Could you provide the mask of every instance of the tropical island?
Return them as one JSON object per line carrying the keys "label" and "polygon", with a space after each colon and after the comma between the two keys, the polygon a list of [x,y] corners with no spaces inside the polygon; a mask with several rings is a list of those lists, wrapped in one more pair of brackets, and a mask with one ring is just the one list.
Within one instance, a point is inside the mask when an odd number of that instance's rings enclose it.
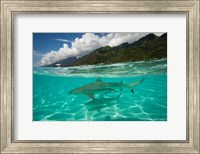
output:
{"label": "tropical island", "polygon": [[122,62],[133,61],[141,61],[158,59],[162,59],[167,57],[167,33],[164,33],[164,34],[160,36],[156,36],[155,34],[151,33],[130,44],[127,42],[114,47],[107,46],[99,48],[93,51],[88,54],[78,58],[76,57],[69,57],[59,61],[57,61],[51,64],[43,66],[44,67],[63,67],[76,66],[84,65],[105,64],[110,64]]}

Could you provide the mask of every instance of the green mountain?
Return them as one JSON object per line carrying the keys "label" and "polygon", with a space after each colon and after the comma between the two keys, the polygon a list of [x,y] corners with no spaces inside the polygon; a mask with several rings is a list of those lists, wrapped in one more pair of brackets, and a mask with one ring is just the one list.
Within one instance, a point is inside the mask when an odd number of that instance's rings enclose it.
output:
{"label": "green mountain", "polygon": [[130,44],[126,42],[118,46],[113,47],[107,46],[100,48],[99,48],[88,54],[80,58],[72,64],[70,65],[73,66],[86,65],[99,64],[103,63],[104,64],[109,64],[122,62],[133,61],[139,61],[146,60],[159,59],[166,58],[167,56],[167,33],[166,33],[159,37],[153,34],[149,34],[144,37],[141,38],[137,41]]}
{"label": "green mountain", "polygon": [[59,67],[57,66],[61,67],[64,67],[72,65],[76,60],[77,62],[77,58],[75,57],[70,57],[59,61],[57,61],[51,64],[42,66],[43,67]]}
{"label": "green mountain", "polygon": [[84,56],[78,59],[75,57],[69,57],[65,59],[58,61],[48,65],[42,66],[45,67],[54,67],[61,66],[59,67],[76,66],[82,65],[103,64],[109,64],[122,62],[133,61],[139,61],[146,60],[159,59],[166,58],[167,56],[167,33],[166,33],[159,37],[153,34],[149,34],[130,44],[126,42],[114,47],[107,46],[99,48]]}

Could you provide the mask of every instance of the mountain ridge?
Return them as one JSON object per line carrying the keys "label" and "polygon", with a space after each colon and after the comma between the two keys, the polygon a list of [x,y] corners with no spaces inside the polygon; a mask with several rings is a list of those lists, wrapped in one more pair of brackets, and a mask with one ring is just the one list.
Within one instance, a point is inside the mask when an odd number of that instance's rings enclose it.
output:
{"label": "mountain ridge", "polygon": [[84,56],[79,58],[76,62],[71,65],[73,66],[86,65],[99,64],[103,63],[104,64],[109,64],[121,62],[132,61],[137,61],[146,60],[157,59],[166,58],[167,56],[167,35],[166,32],[164,36],[164,34],[159,37],[153,34],[149,34],[134,42],[130,44],[126,42],[114,47],[108,47],[108,46],[97,49],[88,54]]}
{"label": "mountain ridge", "polygon": [[68,66],[72,64],[76,61],[77,61],[77,58],[75,57],[70,57],[66,58],[62,60],[57,61],[51,64],[45,65],[42,67],[64,67]]}
{"label": "mountain ridge", "polygon": [[[156,36],[155,34],[151,33],[143,37],[132,43],[125,42],[117,46],[113,47],[108,46],[102,47],[92,51],[92,52],[77,59],[77,58],[67,63],[67,59],[71,58],[71,57],[61,60],[62,62],[60,66],[62,67],[73,66],[87,65],[100,64],[110,64],[122,62],[133,61],[149,60],[166,58],[167,56],[167,33],[165,33],[160,36]],[[60,61],[55,62],[55,63],[48,65],[48,67],[56,66]]]}

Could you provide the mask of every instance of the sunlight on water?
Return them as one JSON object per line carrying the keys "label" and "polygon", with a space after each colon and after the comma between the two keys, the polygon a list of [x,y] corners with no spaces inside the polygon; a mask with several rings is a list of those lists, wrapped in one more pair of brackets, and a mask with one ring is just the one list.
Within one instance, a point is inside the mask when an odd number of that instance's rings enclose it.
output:
{"label": "sunlight on water", "polygon": [[[61,68],[49,67],[34,68],[33,73],[33,120],[36,121],[167,121],[167,59],[162,60],[120,63],[109,65],[93,65]],[[69,92],[84,85],[92,83],[99,79],[101,77],[102,82],[115,84],[120,82],[124,85],[138,81],[144,78],[145,80],[134,88],[133,92],[131,87],[118,87],[108,92],[103,91],[101,92],[96,92],[93,99],[89,98],[84,92],[81,94],[70,94]]]}

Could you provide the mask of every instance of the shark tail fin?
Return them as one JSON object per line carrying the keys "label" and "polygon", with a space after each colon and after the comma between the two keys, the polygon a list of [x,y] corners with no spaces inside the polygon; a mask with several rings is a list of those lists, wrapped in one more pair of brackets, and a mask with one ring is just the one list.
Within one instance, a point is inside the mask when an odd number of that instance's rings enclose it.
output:
{"label": "shark tail fin", "polygon": [[128,84],[128,88],[132,88],[138,85],[143,82],[145,78],[141,79],[141,80]]}

